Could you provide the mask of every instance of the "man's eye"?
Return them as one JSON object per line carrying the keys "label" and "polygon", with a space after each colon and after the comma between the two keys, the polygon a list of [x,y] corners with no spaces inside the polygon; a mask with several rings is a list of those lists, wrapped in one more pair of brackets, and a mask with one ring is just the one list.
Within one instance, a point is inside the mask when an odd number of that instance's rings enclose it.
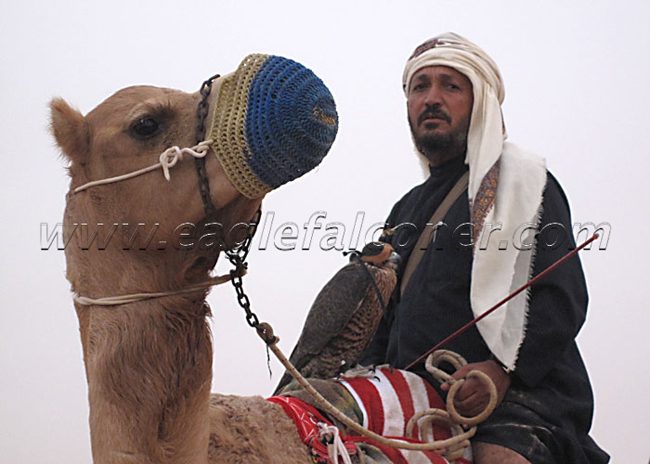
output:
{"label": "man's eye", "polygon": [[151,137],[157,133],[161,125],[153,118],[149,116],[147,116],[139,119],[132,125],[131,130],[138,136],[142,138],[147,138]]}

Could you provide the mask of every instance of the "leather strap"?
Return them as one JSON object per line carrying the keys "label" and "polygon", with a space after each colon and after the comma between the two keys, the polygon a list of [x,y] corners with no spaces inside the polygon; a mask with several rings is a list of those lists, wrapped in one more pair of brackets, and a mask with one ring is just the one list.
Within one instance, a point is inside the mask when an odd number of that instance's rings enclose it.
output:
{"label": "leather strap", "polygon": [[469,171],[467,171],[457,182],[442,202],[434,212],[430,220],[426,223],[424,231],[420,235],[410,256],[405,268],[401,283],[400,293],[402,295],[412,275],[427,249],[428,245],[431,241],[437,225],[442,222],[448,211],[453,204],[467,188],[469,177]]}

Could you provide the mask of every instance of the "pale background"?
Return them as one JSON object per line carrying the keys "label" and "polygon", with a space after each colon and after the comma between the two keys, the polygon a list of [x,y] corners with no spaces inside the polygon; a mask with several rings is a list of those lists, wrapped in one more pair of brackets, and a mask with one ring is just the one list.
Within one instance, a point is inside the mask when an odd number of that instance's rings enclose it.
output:
{"label": "pale background", "polygon": [[[2,194],[0,356],[0,460],[4,463],[85,463],[90,461],[87,395],[77,323],[64,271],[62,251],[40,251],[40,222],[54,225],[61,220],[68,180],[48,130],[48,99],[60,95],[85,113],[120,87],[143,83],[194,91],[208,75],[233,71],[246,53],[263,52],[291,57],[313,69],[330,86],[338,105],[341,129],[330,155],[317,171],[269,195],[263,208],[275,212],[275,228],[287,220],[302,226],[314,211],[324,210],[328,215],[324,222],[341,222],[351,229],[357,211],[367,213],[364,228],[385,218],[392,204],[423,177],[411,147],[400,84],[403,63],[416,45],[437,33],[453,30],[478,43],[492,55],[504,74],[507,95],[504,111],[511,140],[542,154],[568,193],[575,222],[611,222],[612,232],[608,250],[582,253],[591,293],[591,307],[579,341],[596,393],[593,437],[620,463],[647,463],[650,456],[650,385],[647,288],[647,239],[650,223],[646,199],[650,166],[647,133],[650,122],[648,1],[518,2],[474,1],[346,2],[164,1],[38,1],[2,3],[0,22],[0,134],[3,153],[0,184]],[[261,319],[271,321],[282,339],[281,347],[290,352],[315,293],[345,261],[340,252],[318,250],[280,252],[272,248],[252,253],[245,286]],[[263,344],[246,324],[229,285],[215,289],[209,298],[214,314],[215,362],[214,392],[269,395],[281,373],[278,362],[272,361],[273,379],[269,379]],[[315,243],[324,235],[316,230]]]}

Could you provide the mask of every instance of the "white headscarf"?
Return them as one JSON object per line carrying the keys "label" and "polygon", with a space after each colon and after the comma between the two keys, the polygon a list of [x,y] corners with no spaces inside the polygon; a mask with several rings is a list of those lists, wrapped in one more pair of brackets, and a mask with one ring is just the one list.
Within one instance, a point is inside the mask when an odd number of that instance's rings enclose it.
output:
{"label": "white headscarf", "polygon": [[471,199],[475,198],[480,182],[499,157],[502,151],[503,142],[506,137],[501,111],[501,105],[505,97],[505,92],[501,75],[496,64],[481,48],[457,34],[449,32],[428,41],[416,49],[413,57],[408,60],[403,75],[403,89],[408,98],[412,78],[422,68],[430,66],[447,66],[455,69],[469,78],[473,86],[474,102],[468,134],[468,143],[466,161],[473,169],[470,175],[468,191]]}
{"label": "white headscarf", "polygon": [[[505,141],[507,136],[501,110],[505,92],[501,75],[495,62],[479,47],[456,33],[445,33],[426,42],[417,48],[406,64],[403,76],[403,89],[408,98],[412,78],[420,69],[430,66],[448,66],[465,75],[472,82],[474,101],[468,134],[466,162],[469,166],[469,179],[468,192],[472,222],[478,230],[475,239],[470,297],[473,314],[477,317],[529,280],[532,270],[534,246],[521,250],[514,246],[521,240],[525,245],[533,242],[534,232],[531,228],[523,230],[521,225],[530,224],[536,227],[540,219],[542,197],[546,182],[546,167],[543,159]],[[478,328],[490,350],[507,367],[514,369],[519,348],[524,339],[529,295],[524,292],[480,322]],[[492,224],[493,229],[501,225],[499,232],[491,234],[484,224]],[[502,240],[509,241],[506,250],[502,249]]]}

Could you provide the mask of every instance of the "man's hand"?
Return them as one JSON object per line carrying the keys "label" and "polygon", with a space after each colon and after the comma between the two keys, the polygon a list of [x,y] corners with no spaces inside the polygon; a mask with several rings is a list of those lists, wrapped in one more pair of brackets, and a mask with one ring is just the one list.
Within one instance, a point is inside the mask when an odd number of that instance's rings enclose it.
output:
{"label": "man's hand", "polygon": [[[470,417],[478,415],[485,409],[489,402],[490,396],[489,390],[485,383],[477,378],[468,378],[458,391],[454,399],[454,405],[459,413],[465,416]],[[489,360],[483,362],[468,364],[462,367],[454,373],[452,377],[457,380],[465,379],[469,372],[473,370],[481,371],[489,376],[495,385],[497,392],[497,407],[501,402],[506,392],[510,386],[511,382],[510,378],[502,368],[493,360]],[[441,387],[443,391],[448,391],[450,387],[450,383],[444,383]]]}

